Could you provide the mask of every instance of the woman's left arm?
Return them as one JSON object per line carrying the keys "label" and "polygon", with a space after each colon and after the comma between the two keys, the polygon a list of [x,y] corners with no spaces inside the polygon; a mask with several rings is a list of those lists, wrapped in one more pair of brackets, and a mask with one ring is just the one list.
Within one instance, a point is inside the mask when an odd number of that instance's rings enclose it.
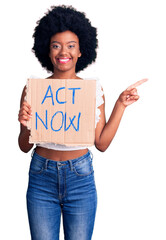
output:
{"label": "woman's left arm", "polygon": [[143,79],[143,80],[137,82],[129,87],[123,92],[120,95],[117,101],[116,102],[110,117],[107,123],[106,124],[105,111],[105,100],[103,96],[104,103],[99,107],[99,108],[101,112],[100,116],[100,120],[97,124],[95,132],[95,145],[97,149],[103,152],[108,148],[114,137],[116,133],[123,115],[126,108],[128,106],[135,102],[139,99],[139,96],[137,95],[137,91],[136,87],[140,85],[144,82],[148,80],[147,79]]}

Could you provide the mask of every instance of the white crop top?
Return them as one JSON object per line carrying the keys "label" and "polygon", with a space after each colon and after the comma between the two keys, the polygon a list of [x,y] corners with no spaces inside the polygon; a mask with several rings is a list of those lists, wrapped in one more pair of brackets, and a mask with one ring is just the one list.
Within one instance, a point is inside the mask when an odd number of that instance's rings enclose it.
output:
{"label": "white crop top", "polygon": [[[56,150],[63,151],[69,151],[76,150],[85,149],[89,146],[68,146],[59,144],[51,143],[39,143],[35,145],[41,147],[43,147],[44,148]],[[104,94],[100,84],[99,80],[96,80],[96,109],[95,124],[95,128],[100,119],[100,113],[101,113],[99,108],[98,107],[102,105],[104,102],[103,98],[103,94]],[[37,78],[33,76],[33,77],[30,78]]]}

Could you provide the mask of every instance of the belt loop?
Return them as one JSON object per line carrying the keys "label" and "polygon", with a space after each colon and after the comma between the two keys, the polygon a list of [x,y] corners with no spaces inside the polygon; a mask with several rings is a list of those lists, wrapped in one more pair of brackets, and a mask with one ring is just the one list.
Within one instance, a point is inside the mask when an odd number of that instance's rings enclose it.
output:
{"label": "belt loop", "polygon": [[34,154],[36,148],[35,148],[32,150],[31,157],[32,158]]}
{"label": "belt loop", "polygon": [[73,171],[73,165],[71,160],[69,160],[69,164],[70,164],[71,171]]}
{"label": "belt loop", "polygon": [[93,161],[93,152],[92,154],[91,150],[89,150],[91,158],[91,161]]}
{"label": "belt loop", "polygon": [[47,166],[48,166],[49,159],[46,159],[45,164],[45,170],[47,170]]}

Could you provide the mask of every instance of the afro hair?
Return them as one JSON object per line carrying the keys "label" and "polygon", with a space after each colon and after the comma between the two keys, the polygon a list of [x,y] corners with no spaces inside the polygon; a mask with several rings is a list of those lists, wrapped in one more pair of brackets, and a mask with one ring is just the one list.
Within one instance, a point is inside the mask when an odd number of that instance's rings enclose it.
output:
{"label": "afro hair", "polygon": [[79,12],[71,6],[60,5],[62,6],[52,6],[50,10],[39,20],[33,34],[34,40],[34,45],[32,49],[42,66],[48,71],[54,72],[54,69],[52,63],[49,57],[50,45],[50,40],[52,36],[59,32],[63,32],[68,30],[74,33],[78,36],[81,55],[77,62],[76,67],[76,73],[84,69],[90,64],[95,61],[97,54],[96,50],[98,46],[97,33],[97,29],[91,25],[91,22],[86,17],[83,12]]}

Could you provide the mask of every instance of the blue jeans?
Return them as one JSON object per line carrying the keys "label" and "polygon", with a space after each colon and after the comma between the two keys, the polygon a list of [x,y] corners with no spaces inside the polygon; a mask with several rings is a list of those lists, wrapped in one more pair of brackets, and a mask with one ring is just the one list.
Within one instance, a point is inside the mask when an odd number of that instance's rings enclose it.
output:
{"label": "blue jeans", "polygon": [[63,224],[65,240],[90,240],[92,236],[95,218],[97,203],[97,196],[94,178],[94,174],[92,162],[92,156],[90,150],[84,155],[75,159],[61,162],[47,159],[39,155],[35,151],[33,154],[30,166],[29,175],[29,182],[27,192],[27,206],[29,222],[32,240],[59,240],[60,223],[61,213],[63,218]]}

